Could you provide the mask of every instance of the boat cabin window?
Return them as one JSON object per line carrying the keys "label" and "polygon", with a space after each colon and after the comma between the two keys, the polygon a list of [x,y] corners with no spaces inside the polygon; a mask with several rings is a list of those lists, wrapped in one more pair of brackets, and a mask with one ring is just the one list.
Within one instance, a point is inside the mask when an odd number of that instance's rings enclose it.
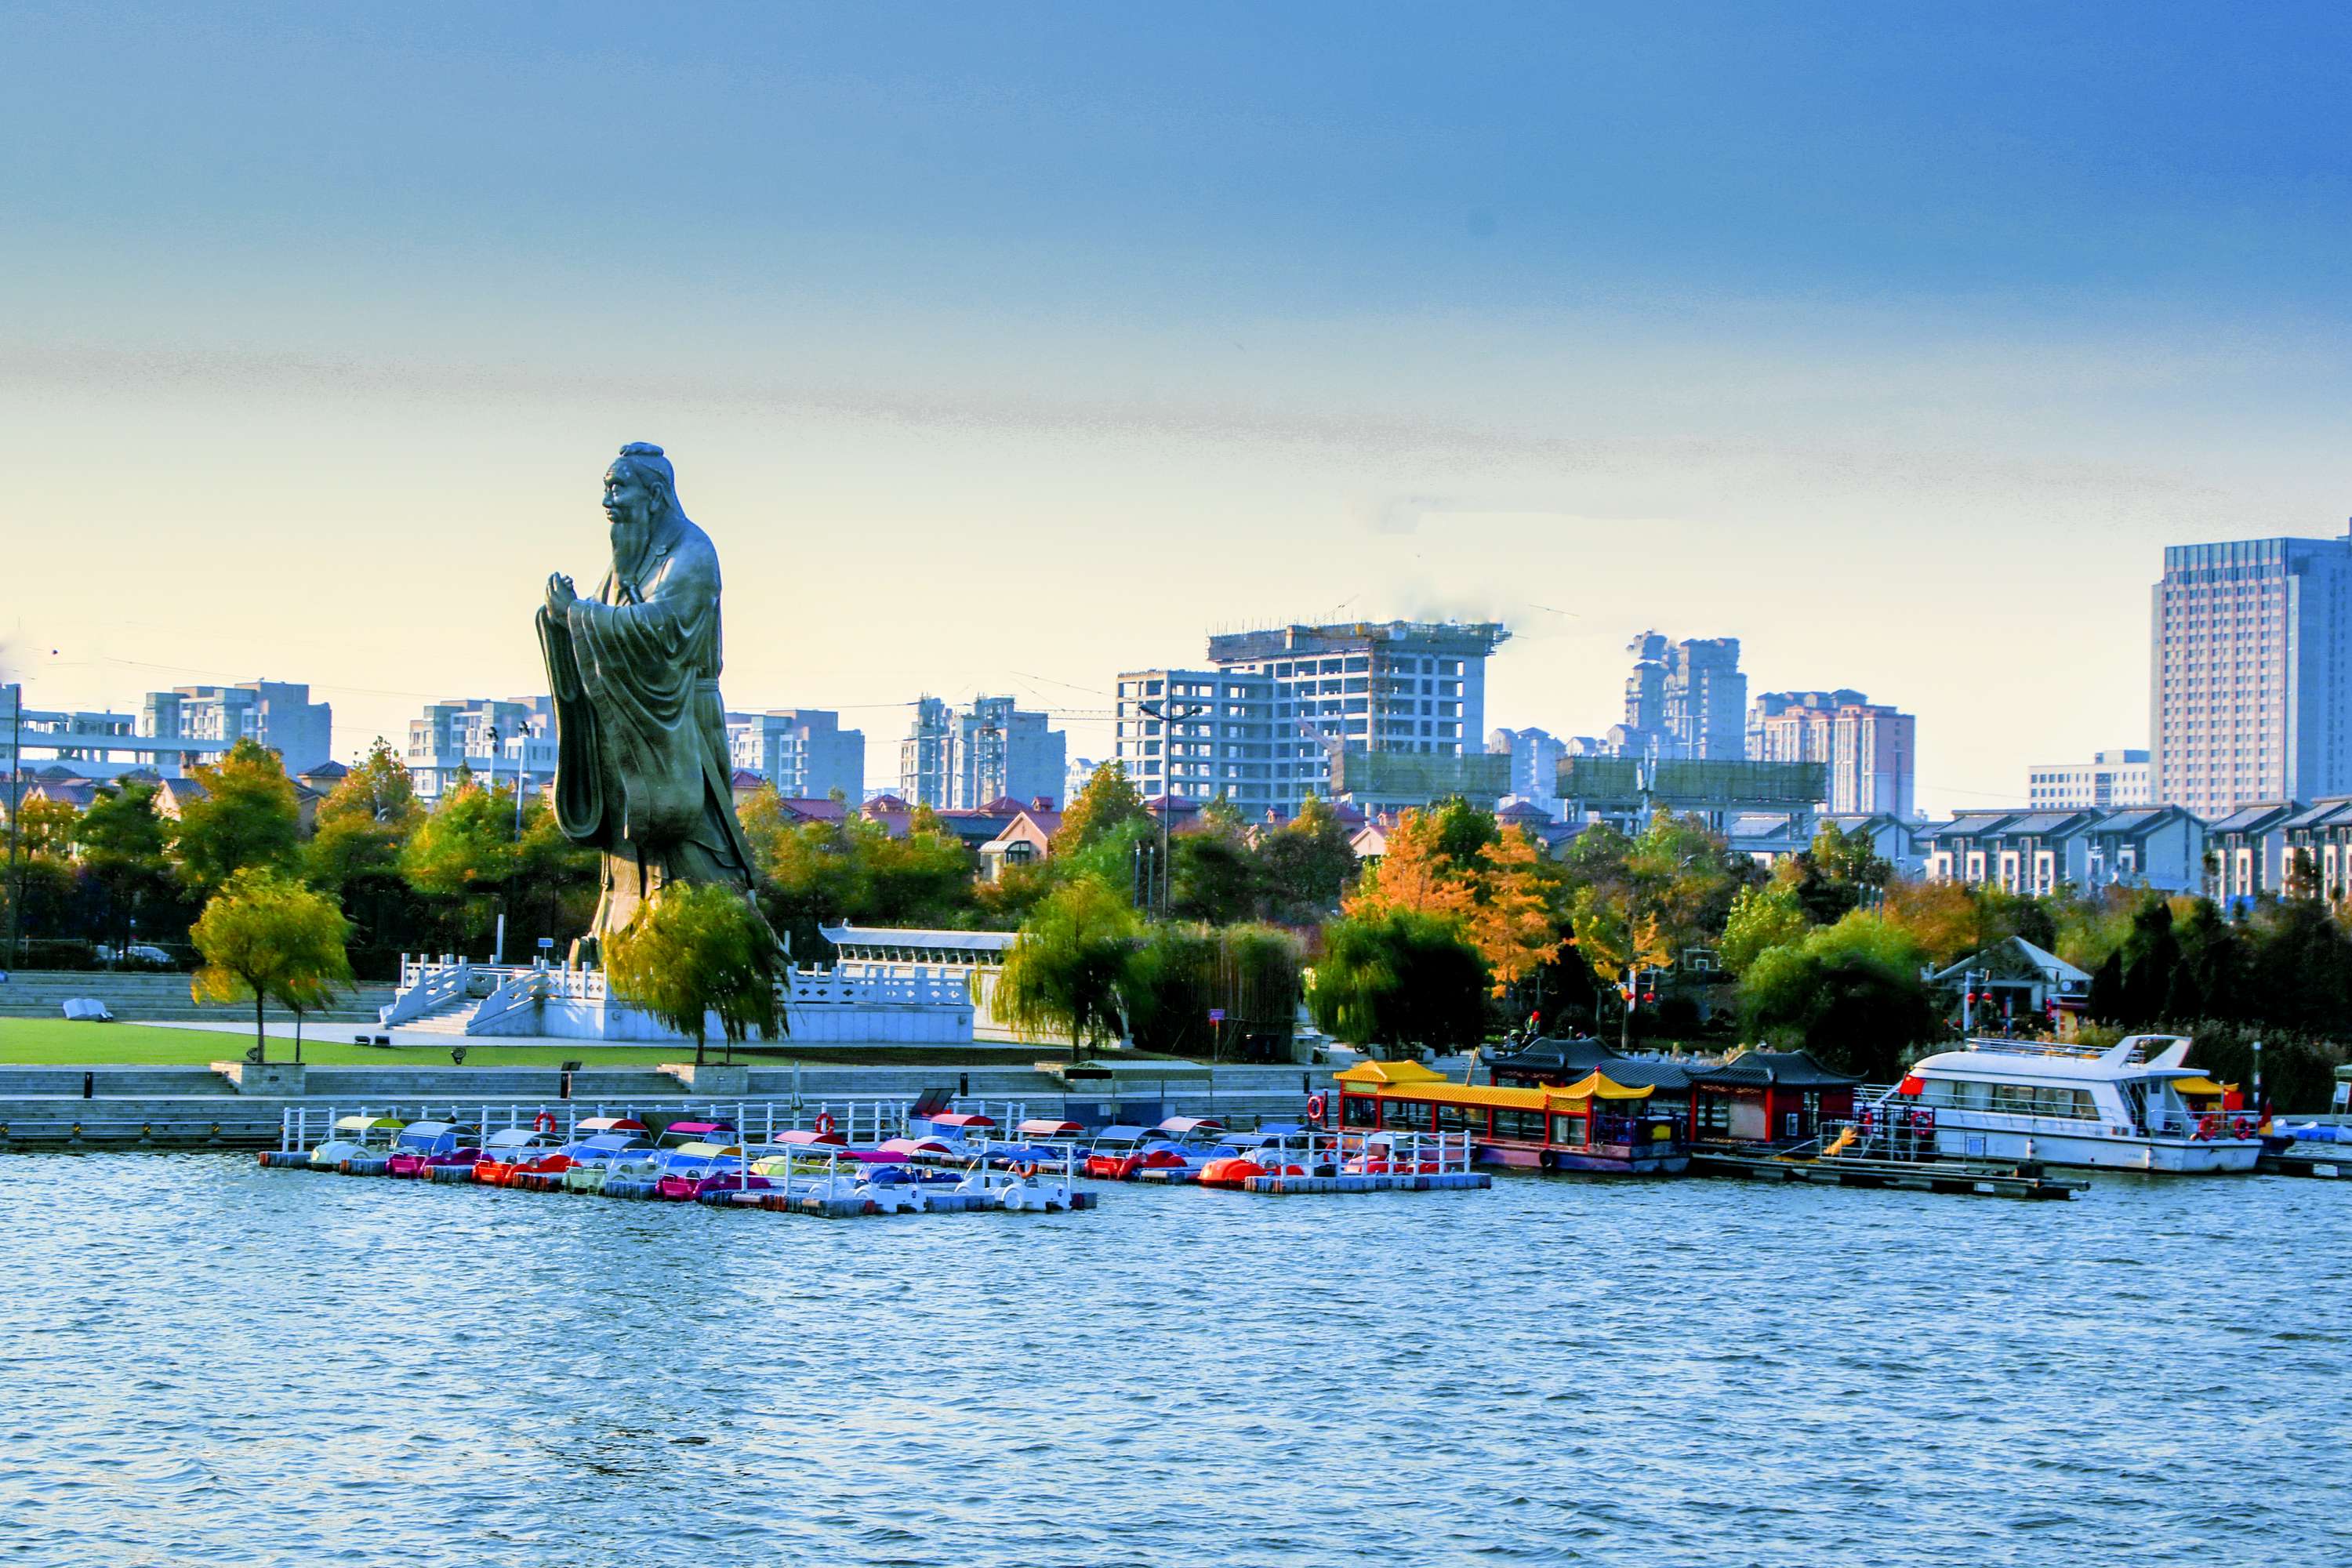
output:
{"label": "boat cabin window", "polygon": [[1586,1143],[1588,1117],[1581,1114],[1558,1114],[1551,1118],[1552,1128],[1551,1143],[1580,1147]]}
{"label": "boat cabin window", "polygon": [[1440,1103],[1437,1107],[1437,1130],[1444,1132],[1465,1132],[1486,1133],[1487,1122],[1487,1110],[1486,1107]]}
{"label": "boat cabin window", "polygon": [[1494,1112],[1494,1136],[1538,1142],[1544,1140],[1546,1117],[1542,1111],[1498,1108]]}
{"label": "boat cabin window", "polygon": [[1916,1102],[1930,1107],[1948,1107],[2012,1115],[2032,1115],[2090,1121],[2098,1119],[2094,1098],[2087,1089],[2052,1085],[1975,1080],[1930,1080]]}
{"label": "boat cabin window", "polygon": [[1391,1100],[1383,1100],[1382,1104],[1382,1126],[1387,1128],[1417,1131],[1431,1131],[1433,1107],[1430,1102]]}
{"label": "boat cabin window", "polygon": [[1369,1096],[1349,1095],[1343,1097],[1344,1125],[1349,1128],[1372,1128],[1378,1126],[1380,1100]]}

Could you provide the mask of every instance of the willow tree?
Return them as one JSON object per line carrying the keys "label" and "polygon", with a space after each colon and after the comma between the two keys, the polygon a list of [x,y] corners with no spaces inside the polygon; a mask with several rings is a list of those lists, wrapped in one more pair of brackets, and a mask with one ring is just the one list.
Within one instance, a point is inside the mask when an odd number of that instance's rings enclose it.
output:
{"label": "willow tree", "polygon": [[206,906],[189,933],[205,963],[190,981],[194,999],[232,1002],[251,998],[256,1011],[256,1063],[266,1060],[265,1002],[274,999],[297,1014],[296,1062],[300,1060],[299,1017],[323,1004],[352,979],[347,950],[350,925],[333,900],[270,868],[249,867],[232,875]]}
{"label": "willow tree", "polygon": [[695,1041],[697,1063],[703,1061],[709,1017],[716,1015],[730,1051],[755,1028],[770,1040],[785,1033],[785,1014],[776,988],[782,971],[782,952],[772,930],[743,892],[723,885],[671,883],[646,903],[631,924],[610,936],[604,956],[608,984],[614,994]]}
{"label": "willow tree", "polygon": [[1068,1035],[1073,1063],[1079,1060],[1086,1042],[1118,1038],[1130,993],[1139,993],[1143,980],[1142,924],[1130,904],[1100,878],[1084,874],[1053,891],[1032,911],[1008,953],[993,995],[998,1014],[1022,1029]]}

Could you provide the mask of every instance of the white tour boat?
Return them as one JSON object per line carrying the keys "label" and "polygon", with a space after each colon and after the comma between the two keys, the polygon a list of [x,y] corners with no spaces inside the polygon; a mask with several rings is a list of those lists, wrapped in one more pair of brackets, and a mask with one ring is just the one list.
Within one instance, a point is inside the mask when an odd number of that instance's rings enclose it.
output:
{"label": "white tour boat", "polygon": [[1969,1039],[1963,1049],[1928,1056],[1911,1068],[1904,1081],[1875,1095],[1859,1113],[1864,1137],[1928,1143],[1938,1156],[2039,1161],[2053,1165],[2189,1173],[2252,1171],[2262,1148],[2251,1112],[2224,1112],[2192,1106],[2180,1090],[2187,1088],[2207,1099],[2217,1087],[2184,1064],[2192,1041],[2183,1037],[2140,1034],[2104,1050],[2051,1041]]}

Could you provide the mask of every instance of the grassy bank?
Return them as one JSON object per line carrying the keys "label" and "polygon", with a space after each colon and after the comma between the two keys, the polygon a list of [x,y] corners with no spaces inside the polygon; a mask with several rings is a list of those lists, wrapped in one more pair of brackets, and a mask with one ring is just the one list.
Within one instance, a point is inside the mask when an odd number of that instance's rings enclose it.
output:
{"label": "grassy bank", "polygon": [[[0,1018],[0,1065],[194,1066],[238,1058],[252,1045],[251,1034],[143,1025],[77,1023],[58,1019]],[[823,1065],[1022,1067],[1063,1054],[1049,1047],[982,1045],[960,1047],[805,1047],[789,1054],[740,1058],[762,1065],[799,1061]],[[678,1045],[630,1046],[580,1043],[505,1045],[474,1041],[467,1044],[466,1067],[557,1067],[570,1059],[592,1068],[654,1068],[661,1063],[692,1059],[691,1047]],[[303,1061],[318,1066],[446,1067],[451,1064],[448,1046],[362,1047],[350,1042],[351,1028],[326,1025],[327,1037],[305,1037]],[[292,1039],[272,1033],[268,1048],[272,1060],[292,1060]]]}

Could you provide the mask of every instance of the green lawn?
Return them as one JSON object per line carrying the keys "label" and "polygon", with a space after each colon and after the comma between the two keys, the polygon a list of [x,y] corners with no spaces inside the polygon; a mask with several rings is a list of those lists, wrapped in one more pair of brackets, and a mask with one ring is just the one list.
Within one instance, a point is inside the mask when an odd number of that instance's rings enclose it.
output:
{"label": "green lawn", "polygon": [[[252,1035],[133,1025],[79,1023],[58,1019],[0,1018],[0,1065],[197,1065],[240,1058],[252,1043]],[[764,1055],[741,1058],[763,1065],[799,1060],[809,1063],[891,1066],[932,1062],[943,1066],[1018,1067],[1063,1054],[1049,1046],[981,1046],[961,1047],[808,1047],[786,1057]],[[692,1060],[690,1046],[504,1045],[467,1043],[465,1067],[557,1067],[570,1059],[593,1067],[653,1068],[663,1062]],[[381,1048],[352,1044],[356,1026],[327,1026],[324,1037],[305,1037],[303,1060],[319,1066],[449,1066],[449,1047],[438,1045]],[[292,1041],[273,1033],[268,1047],[271,1060],[291,1060]]]}

